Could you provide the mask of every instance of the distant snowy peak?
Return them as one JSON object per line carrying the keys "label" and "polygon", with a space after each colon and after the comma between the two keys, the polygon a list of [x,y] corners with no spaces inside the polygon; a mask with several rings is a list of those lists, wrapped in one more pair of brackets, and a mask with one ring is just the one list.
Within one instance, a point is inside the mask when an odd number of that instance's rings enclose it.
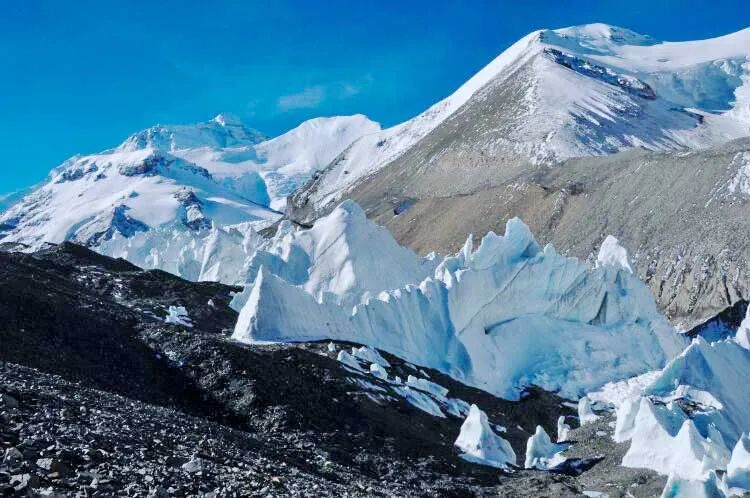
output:
{"label": "distant snowy peak", "polygon": [[257,144],[266,139],[260,132],[246,127],[238,118],[230,114],[220,114],[209,121],[192,125],[157,125],[141,131],[131,136],[120,145],[117,149],[128,151],[151,148],[167,151],[203,147],[218,148],[233,147]]}
{"label": "distant snowy peak", "polygon": [[603,24],[592,24],[561,29],[536,31],[519,40],[450,95],[411,120],[358,140],[330,165],[323,178],[314,185],[314,193],[305,193],[300,199],[320,207],[335,202],[348,187],[388,165],[410,155],[425,164],[441,160],[446,154],[460,155],[477,151],[490,156],[507,154],[523,157],[535,163],[552,163],[573,157],[610,154],[635,146],[656,150],[673,150],[701,148],[750,134],[750,29],[714,39],[690,42],[661,42],[629,30]]}
{"label": "distant snowy peak", "polygon": [[91,246],[96,246],[116,236],[128,237],[167,224],[183,230],[198,230],[211,227],[212,223],[224,225],[248,222],[268,224],[278,218],[279,214],[246,199],[215,181],[206,169],[157,149],[147,148],[129,151],[116,150],[96,155],[73,157],[51,172],[48,182],[27,195],[2,216],[1,241],[20,242],[36,248],[45,242],[58,242],[71,240]]}
{"label": "distant snowy peak", "polygon": [[[380,130],[380,126],[361,115],[313,119],[272,140],[266,140],[260,133],[243,125],[239,119],[227,114],[220,114],[212,120],[192,125],[158,125],[134,134],[117,147],[97,154],[74,156],[52,170],[46,182],[34,189],[0,216],[0,242],[22,242],[36,248],[45,243],[72,240],[102,249],[102,244],[121,255],[135,258],[140,264],[143,254],[135,255],[134,248],[122,242],[106,243],[113,239],[138,237],[138,248],[148,248],[153,267],[173,267],[156,253],[163,252],[171,254],[169,244],[160,240],[174,237],[200,245],[209,238],[175,233],[208,231],[212,226],[227,227],[239,224],[260,228],[278,220],[287,195],[306,181],[360,136]],[[202,274],[186,263],[179,274],[196,275]],[[196,254],[203,254],[202,249],[194,247]]]}
{"label": "distant snowy peak", "polygon": [[660,42],[649,36],[637,33],[628,29],[601,23],[589,24],[551,30],[544,30],[540,32],[540,40],[554,44],[554,40],[558,40],[558,45],[564,45],[563,40],[569,41],[579,50],[587,50],[595,53],[612,54],[611,47],[615,45],[650,46]]}

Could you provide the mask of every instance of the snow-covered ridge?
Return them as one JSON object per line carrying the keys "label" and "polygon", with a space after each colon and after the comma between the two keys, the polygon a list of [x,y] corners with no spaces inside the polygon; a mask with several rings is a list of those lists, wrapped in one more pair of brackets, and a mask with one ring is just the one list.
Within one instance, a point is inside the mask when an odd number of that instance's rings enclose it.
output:
{"label": "snow-covered ridge", "polygon": [[[509,220],[504,237],[489,233],[475,251],[469,241],[459,254],[444,259],[428,277],[397,289],[372,287],[358,300],[336,298],[335,287],[327,286],[330,296],[309,287],[301,276],[284,268],[293,257],[291,252],[275,261],[269,259],[257,269],[254,283],[245,291],[244,302],[234,334],[235,339],[247,342],[333,340],[353,341],[388,351],[409,361],[443,371],[458,380],[514,400],[526,386],[535,385],[555,391],[573,399],[612,380],[631,376],[660,367],[683,347],[683,340],[657,311],[649,290],[618,262],[616,266],[606,263],[594,268],[582,262],[559,255],[551,245],[541,249],[522,221]],[[345,256],[352,261],[368,261],[354,272],[333,264],[343,255],[330,250],[306,254],[308,268],[340,268],[329,282],[339,282],[344,276],[365,281],[372,277],[366,273],[384,272],[393,283],[407,275],[393,266],[392,250],[380,252],[381,244],[349,242],[344,248],[356,248],[359,254]],[[357,212],[354,204],[348,201],[327,218],[320,219],[311,231],[324,232],[335,226],[335,233],[351,233],[365,242],[371,240],[372,226],[363,216],[340,214]],[[413,258],[409,275],[424,273],[424,263]],[[342,223],[356,226],[342,229]]]}
{"label": "snow-covered ridge", "polygon": [[[76,241],[99,249],[108,254],[132,256],[133,262],[151,267],[168,266],[182,275],[199,276],[205,247],[199,247],[212,227],[226,232],[221,238],[236,238],[231,230],[239,231],[240,244],[247,239],[248,230],[263,228],[278,219],[287,194],[306,181],[315,171],[329,162],[350,143],[363,134],[379,130],[379,126],[362,115],[313,119],[270,141],[229,115],[220,115],[210,121],[193,125],[155,126],[134,134],[117,147],[97,154],[74,156],[52,170],[46,182],[35,188],[0,216],[0,242],[21,242],[35,248],[46,242]],[[170,260],[176,248],[168,248],[172,239],[191,242],[180,255],[184,262],[172,265]]]}
{"label": "snow-covered ridge", "polygon": [[[658,150],[700,148],[750,134],[750,29],[713,39],[680,43],[661,42],[625,29],[600,23],[561,29],[535,31],[515,43],[452,94],[409,121],[358,140],[331,164],[311,196],[312,203],[321,208],[339,198],[346,189],[416,147],[429,133],[450,121],[452,127],[461,126],[463,113],[472,121],[488,123],[473,136],[463,137],[469,150],[479,149],[492,154],[503,152],[525,156],[533,162],[555,162],[571,157],[606,154],[637,146]],[[498,98],[515,79],[518,87],[526,89],[525,96],[495,107],[486,104]]]}

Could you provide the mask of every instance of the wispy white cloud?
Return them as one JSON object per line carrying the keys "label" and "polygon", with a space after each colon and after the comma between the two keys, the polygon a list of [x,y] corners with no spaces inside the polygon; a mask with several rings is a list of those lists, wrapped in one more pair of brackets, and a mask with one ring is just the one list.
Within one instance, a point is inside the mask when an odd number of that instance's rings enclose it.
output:
{"label": "wispy white cloud", "polygon": [[287,111],[296,109],[317,108],[326,97],[326,88],[322,85],[308,86],[300,92],[279,97],[278,102],[278,107],[283,111]]}
{"label": "wispy white cloud", "polygon": [[335,100],[344,100],[358,95],[369,82],[369,78],[364,80],[352,82],[346,81],[335,81],[324,84],[318,84],[305,87],[302,91],[282,96],[278,98],[277,105],[282,112],[299,109],[309,109],[316,108],[326,101]]}

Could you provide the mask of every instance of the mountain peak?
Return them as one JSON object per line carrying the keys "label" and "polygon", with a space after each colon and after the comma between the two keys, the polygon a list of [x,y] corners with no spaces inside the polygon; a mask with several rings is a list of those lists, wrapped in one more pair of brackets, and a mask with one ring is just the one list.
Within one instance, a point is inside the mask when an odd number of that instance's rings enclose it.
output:
{"label": "mountain peak", "polygon": [[633,46],[644,47],[652,46],[661,43],[649,36],[640,34],[628,29],[601,23],[593,23],[551,30],[543,30],[540,35],[540,41],[585,54],[608,55],[615,55],[616,51],[615,47]]}
{"label": "mountain peak", "polygon": [[128,138],[118,148],[122,150],[134,150],[146,148],[154,148],[169,151],[199,147],[220,148],[253,145],[261,142],[267,138],[261,133],[244,125],[236,116],[226,113],[221,113],[209,121],[186,125],[157,125],[138,132]]}
{"label": "mountain peak", "polygon": [[220,113],[212,119],[212,121],[222,126],[244,126],[243,122],[241,121],[239,117],[231,113]]}

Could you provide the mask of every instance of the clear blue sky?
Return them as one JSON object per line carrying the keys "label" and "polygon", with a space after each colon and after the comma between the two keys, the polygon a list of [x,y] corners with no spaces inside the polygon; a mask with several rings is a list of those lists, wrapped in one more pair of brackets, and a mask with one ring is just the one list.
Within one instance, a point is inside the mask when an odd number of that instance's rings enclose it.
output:
{"label": "clear blue sky", "polygon": [[130,133],[157,123],[187,123],[205,120],[222,111],[230,111],[266,134],[275,135],[310,117],[361,112],[388,126],[411,117],[450,92],[519,37],[534,29],[597,22],[619,25],[664,40],[704,39],[750,26],[749,0],[638,0],[390,1],[386,0],[210,1],[47,1],[27,0],[4,3],[0,20],[0,131],[3,158],[0,170],[0,192],[8,192],[42,180],[49,170],[72,154],[94,152],[116,145]]}

